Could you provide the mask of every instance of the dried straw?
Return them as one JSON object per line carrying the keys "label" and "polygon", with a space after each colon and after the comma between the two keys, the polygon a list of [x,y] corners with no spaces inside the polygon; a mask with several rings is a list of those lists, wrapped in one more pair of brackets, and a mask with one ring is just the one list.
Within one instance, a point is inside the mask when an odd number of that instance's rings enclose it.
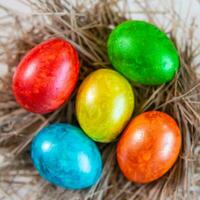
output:
{"label": "dried straw", "polygon": [[[0,34],[0,55],[1,63],[7,64],[10,73],[0,80],[0,199],[29,200],[66,200],[91,199],[100,200],[104,199],[119,200],[136,200],[197,199],[200,194],[199,188],[200,182],[200,163],[198,157],[200,149],[200,144],[198,128],[200,127],[200,83],[196,71],[200,65],[197,59],[200,48],[198,41],[194,34],[196,30],[195,21],[186,29],[185,24],[173,8],[164,8],[164,10],[155,10],[145,1],[136,1],[132,3],[138,7],[138,11],[150,21],[160,26],[166,31],[176,44],[181,56],[181,68],[174,80],[158,87],[146,87],[139,85],[133,85],[137,100],[134,116],[144,111],[154,109],[166,112],[175,118],[181,128],[183,141],[181,153],[175,165],[168,173],[158,180],[152,183],[144,185],[135,184],[127,181],[120,172],[115,159],[115,148],[117,141],[111,144],[99,145],[103,156],[104,168],[101,180],[97,185],[87,190],[77,191],[70,191],[57,188],[42,180],[33,167],[29,155],[29,145],[34,135],[43,127],[52,122],[59,121],[77,124],[74,112],[74,103],[76,91],[68,102],[61,108],[53,113],[44,116],[30,113],[19,107],[15,101],[11,89],[11,79],[16,66],[23,55],[31,48],[45,39],[53,37],[61,37],[71,42],[78,50],[81,63],[81,70],[79,84],[91,71],[103,67],[112,67],[107,58],[106,45],[107,37],[112,28],[132,14],[125,1],[110,0],[106,1],[87,1],[81,3],[77,0],[73,4],[66,0],[48,0],[23,1],[34,9],[33,15],[23,16],[1,6],[5,13],[0,19],[0,30],[7,30],[6,35]],[[157,14],[162,16],[169,22],[164,24],[158,21]],[[177,32],[180,30],[185,33],[180,37]]]}

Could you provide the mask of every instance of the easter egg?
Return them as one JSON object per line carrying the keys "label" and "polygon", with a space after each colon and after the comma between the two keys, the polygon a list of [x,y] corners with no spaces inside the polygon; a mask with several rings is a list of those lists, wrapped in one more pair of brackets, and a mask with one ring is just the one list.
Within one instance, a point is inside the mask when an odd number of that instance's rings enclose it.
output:
{"label": "easter egg", "polygon": [[181,146],[181,135],[180,130],[176,123],[174,119],[168,115],[162,112],[156,111],[150,111],[141,114],[133,119],[129,124],[125,130],[117,146],[117,158],[119,166],[123,174],[130,180],[134,182],[141,183],[147,183],[155,180],[159,178],[165,174],[173,165],[177,159]]}
{"label": "easter egg", "polygon": [[40,131],[33,140],[31,148],[31,156],[35,167],[43,178],[51,183],[64,188],[69,189],[81,189],[89,187],[93,185],[97,182],[101,175],[102,167],[102,161],[100,153],[95,143],[84,134],[80,128],[67,124],[56,123],[48,126]]}
{"label": "easter egg", "polygon": [[117,26],[111,33],[109,37],[107,46],[109,58],[113,66],[117,70],[129,79],[137,83],[147,85],[159,85],[167,82],[173,79],[179,67],[179,56],[177,51],[174,45],[164,32],[163,32],[154,25],[143,21],[126,21]]}
{"label": "easter egg", "polygon": [[99,69],[89,75],[82,83],[78,91],[76,99],[76,112],[78,121],[80,125],[86,134],[94,140],[100,142],[105,142],[105,143],[113,141],[121,132],[126,125],[130,118],[132,114],[134,106],[134,96],[132,88],[128,81],[121,75],[117,72],[109,69]]}
{"label": "easter egg", "polygon": [[18,66],[14,74],[13,78],[13,82],[12,86],[14,95],[16,97],[16,101],[24,108],[31,112],[43,114],[48,113],[53,111],[59,107],[69,98],[75,87],[78,78],[79,68],[79,62],[76,50],[74,48],[71,44],[66,41],[62,39],[55,38],[46,41],[38,45],[27,53],[21,61]]}

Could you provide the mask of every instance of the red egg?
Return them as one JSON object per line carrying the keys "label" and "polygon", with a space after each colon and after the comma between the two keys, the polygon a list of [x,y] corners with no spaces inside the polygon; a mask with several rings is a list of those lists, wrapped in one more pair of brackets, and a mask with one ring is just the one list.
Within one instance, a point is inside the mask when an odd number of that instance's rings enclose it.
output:
{"label": "red egg", "polygon": [[180,130],[175,121],[175,120],[168,115],[162,112],[154,111],[150,111],[141,114],[133,119],[129,124],[122,136],[118,144],[117,149],[117,158],[120,168],[125,176],[130,180],[139,183],[146,183],[150,182],[159,178],[167,172],[173,165],[177,159],[181,146],[181,135]]}
{"label": "red egg", "polygon": [[46,41],[38,45],[27,53],[21,61],[18,66],[15,72],[13,79],[13,84],[12,86],[14,95],[17,101],[20,105],[26,109],[31,112],[43,114],[51,112],[58,108],[69,98],[72,93],[74,89],[78,79],[79,67],[79,62],[77,53],[74,47],[68,42],[62,39],[55,38]]}

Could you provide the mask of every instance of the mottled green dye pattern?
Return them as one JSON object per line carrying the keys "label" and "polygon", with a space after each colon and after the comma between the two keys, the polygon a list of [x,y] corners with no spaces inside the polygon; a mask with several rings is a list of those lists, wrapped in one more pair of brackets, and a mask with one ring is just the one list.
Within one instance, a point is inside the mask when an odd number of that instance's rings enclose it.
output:
{"label": "mottled green dye pattern", "polygon": [[166,34],[160,30],[155,26],[149,23],[142,21],[126,21],[116,27],[112,32],[109,37],[108,42],[108,52],[109,58],[114,68],[120,72],[129,79],[137,83],[148,85],[159,85],[167,82],[172,80],[179,67],[179,56],[177,51],[172,41],[168,38]]}

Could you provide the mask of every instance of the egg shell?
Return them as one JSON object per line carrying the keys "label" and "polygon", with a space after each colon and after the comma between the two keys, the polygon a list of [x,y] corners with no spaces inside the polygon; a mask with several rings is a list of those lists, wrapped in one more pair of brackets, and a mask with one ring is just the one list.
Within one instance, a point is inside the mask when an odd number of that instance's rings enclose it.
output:
{"label": "egg shell", "polygon": [[177,51],[174,45],[164,32],[154,25],[144,21],[130,20],[131,21],[126,21],[118,25],[111,33],[109,37],[107,46],[109,58],[113,66],[117,70],[129,79],[137,83],[147,85],[159,85],[167,82],[173,79],[179,67],[179,56]]}
{"label": "egg shell", "polygon": [[117,159],[121,170],[126,177],[130,180],[134,182],[141,183],[147,183],[155,180],[159,178],[165,174],[174,164],[178,157],[181,146],[181,135],[180,130],[176,123],[174,119],[168,115],[162,112],[156,111],[151,111],[140,114],[136,117],[130,122],[128,126],[125,130],[117,146]]}
{"label": "egg shell", "polygon": [[56,123],[42,129],[36,136],[33,140],[31,148],[31,156],[35,167],[41,176],[46,180],[55,185],[68,189],[81,189],[89,187],[95,184],[99,179],[101,175],[102,167],[102,161],[100,153],[95,143],[83,133],[83,131],[77,127],[67,124]]}
{"label": "egg shell", "polygon": [[70,96],[74,89],[78,79],[79,67],[79,62],[77,53],[73,46],[68,42],[62,39],[54,38],[43,42],[32,49],[26,54],[19,64],[14,74],[13,78],[13,82],[12,86],[14,95],[16,97],[16,101],[24,108],[31,112],[43,114],[51,112],[60,107]]}
{"label": "egg shell", "polygon": [[76,99],[76,112],[78,121],[80,125],[86,134],[94,140],[100,142],[110,142],[114,140],[121,132],[126,125],[130,118],[132,114],[134,107],[134,96],[132,88],[128,81],[121,75],[117,72],[113,70],[107,69],[99,69],[90,74],[82,83],[78,91]]}

